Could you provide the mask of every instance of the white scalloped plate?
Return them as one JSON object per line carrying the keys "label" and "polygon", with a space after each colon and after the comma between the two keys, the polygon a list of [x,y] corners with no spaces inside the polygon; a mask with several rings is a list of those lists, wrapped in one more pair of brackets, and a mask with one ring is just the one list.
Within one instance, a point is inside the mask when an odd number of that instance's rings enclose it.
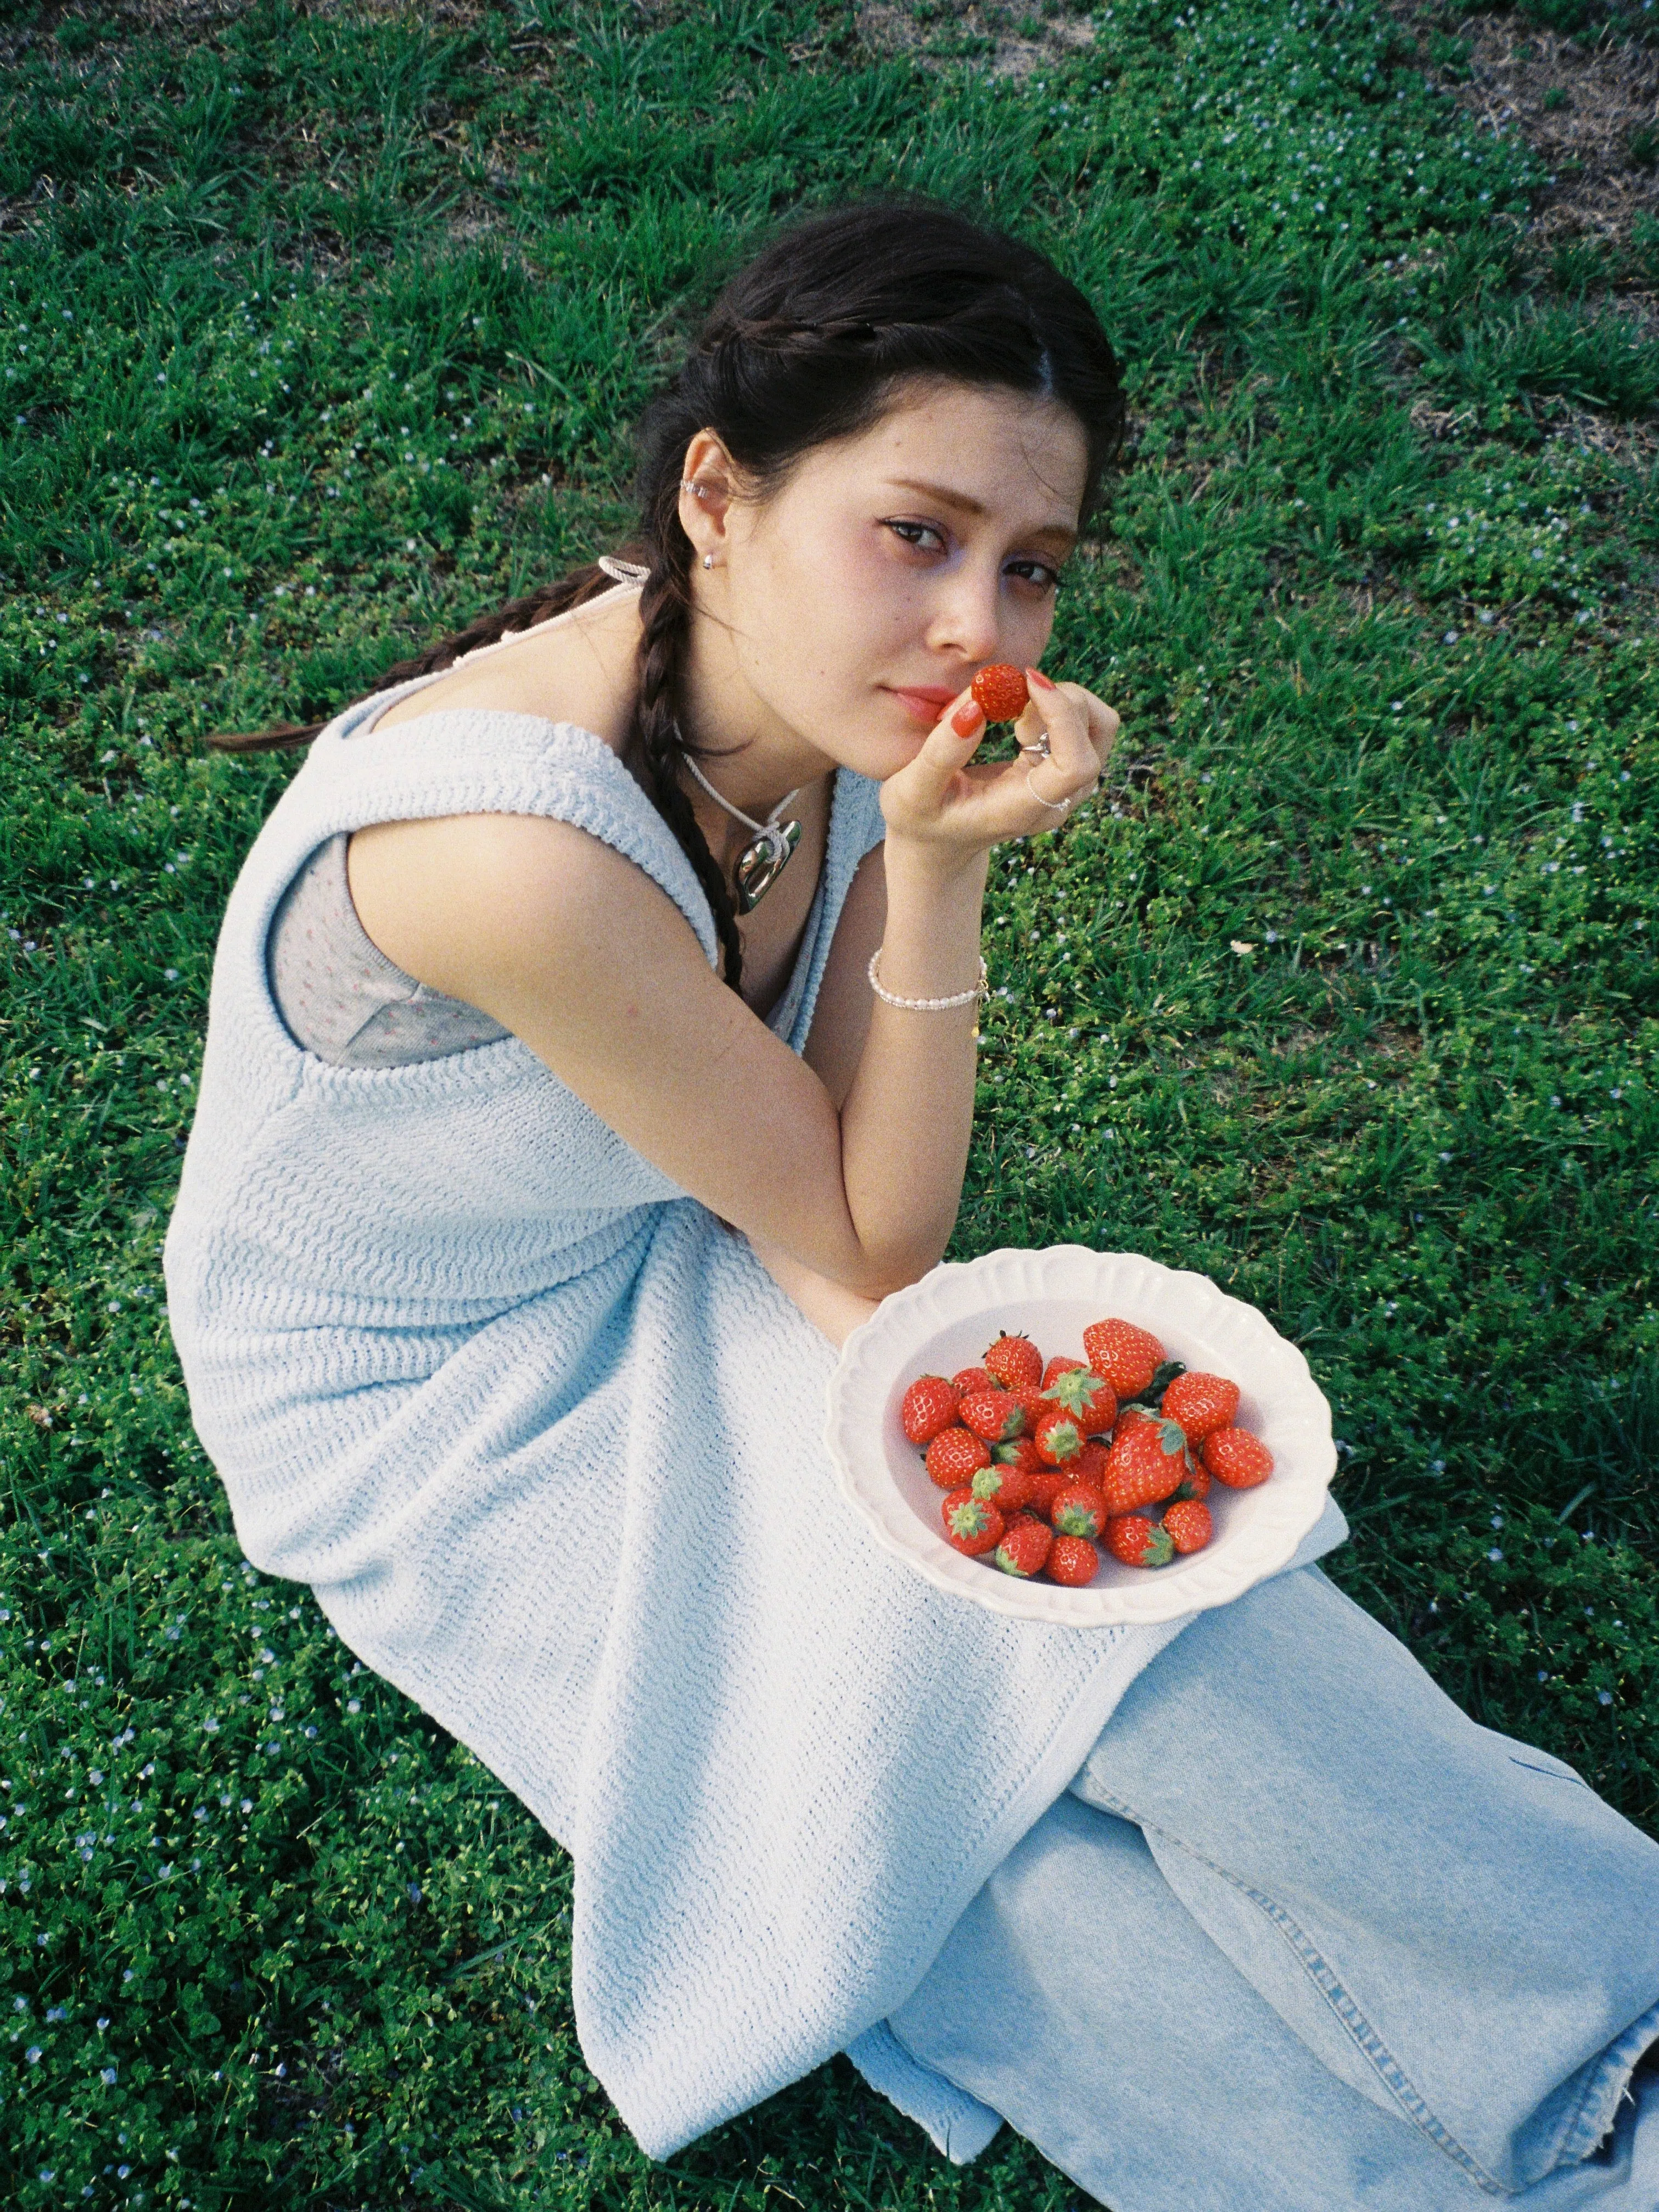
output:
{"label": "white scalloped plate", "polygon": [[[1155,1623],[1225,1603],[1285,1565],[1319,1517],[1336,1463],[1329,1408],[1303,1356],[1254,1308],[1224,1294],[1206,1276],[1165,1267],[1140,1255],[1065,1245],[1040,1249],[1003,1248],[966,1264],[944,1263],[918,1283],[884,1299],[872,1319],[848,1337],[830,1384],[827,1441],[843,1492],[882,1543],[934,1584],[1007,1615],[1084,1627]],[[1239,1422],[1260,1435],[1274,1455],[1274,1472],[1263,1485],[1241,1492],[1213,1485],[1209,1498],[1216,1533],[1205,1550],[1159,1570],[1131,1569],[1105,1555],[1095,1581],[1080,1589],[1013,1577],[951,1548],[939,1526],[940,1493],[899,1425],[902,1393],[918,1376],[974,1365],[1002,1328],[1030,1334],[1047,1358],[1082,1352],[1082,1328],[1109,1315],[1127,1318],[1154,1332],[1172,1358],[1237,1382],[1242,1393]]]}

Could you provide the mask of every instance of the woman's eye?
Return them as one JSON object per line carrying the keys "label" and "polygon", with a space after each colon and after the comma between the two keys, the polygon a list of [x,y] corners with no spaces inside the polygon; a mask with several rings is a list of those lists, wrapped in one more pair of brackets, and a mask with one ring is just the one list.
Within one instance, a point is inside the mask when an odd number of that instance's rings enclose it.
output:
{"label": "woman's eye", "polygon": [[1021,561],[1009,563],[1006,573],[1014,575],[1045,592],[1055,590],[1060,580],[1059,573],[1048,564],[1033,561]]}
{"label": "woman's eye", "polygon": [[944,550],[944,540],[941,533],[932,526],[917,522],[889,519],[885,526],[908,544],[929,551]]}

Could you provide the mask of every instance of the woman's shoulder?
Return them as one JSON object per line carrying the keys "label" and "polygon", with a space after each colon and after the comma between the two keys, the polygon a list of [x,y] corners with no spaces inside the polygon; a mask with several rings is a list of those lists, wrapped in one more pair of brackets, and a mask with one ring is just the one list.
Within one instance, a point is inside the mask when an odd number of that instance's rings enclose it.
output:
{"label": "woman's shoulder", "polygon": [[629,608],[629,628],[616,619],[620,610],[598,605],[573,610],[546,628],[509,637],[419,685],[377,714],[373,726],[377,732],[437,712],[495,712],[529,716],[586,729],[620,755],[628,731],[633,646],[638,626]]}

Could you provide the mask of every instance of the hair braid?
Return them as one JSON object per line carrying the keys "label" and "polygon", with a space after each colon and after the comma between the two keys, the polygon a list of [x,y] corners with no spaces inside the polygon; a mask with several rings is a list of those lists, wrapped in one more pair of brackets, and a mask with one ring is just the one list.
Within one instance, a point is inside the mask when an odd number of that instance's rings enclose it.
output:
{"label": "hair braid", "polygon": [[676,515],[664,520],[640,601],[641,632],[637,663],[639,678],[634,724],[651,783],[653,800],[690,862],[708,899],[723,956],[724,981],[735,991],[740,985],[743,957],[732,895],[707,842],[678,775],[678,759],[691,750],[680,720],[680,692],[690,624],[690,597],[688,584],[692,547]]}
{"label": "hair braid", "polygon": [[[732,279],[712,306],[678,374],[654,397],[638,426],[640,526],[625,555],[645,566],[631,739],[643,758],[646,788],[702,883],[713,913],[726,983],[737,989],[743,969],[733,893],[714,859],[680,779],[680,763],[708,751],[686,730],[683,695],[692,617],[691,544],[678,519],[679,487],[690,442],[705,429],[720,438],[755,499],[774,496],[804,454],[872,428],[914,379],[1011,392],[1066,408],[1085,433],[1088,455],[1080,513],[1089,513],[1124,429],[1124,403],[1116,360],[1089,300],[1038,252],[934,201],[884,197],[803,219],[785,228]],[[446,669],[463,655],[579,605],[607,587],[610,579],[592,564],[520,598],[385,672],[377,690]],[[234,752],[302,745],[325,725],[317,723],[207,741]]]}

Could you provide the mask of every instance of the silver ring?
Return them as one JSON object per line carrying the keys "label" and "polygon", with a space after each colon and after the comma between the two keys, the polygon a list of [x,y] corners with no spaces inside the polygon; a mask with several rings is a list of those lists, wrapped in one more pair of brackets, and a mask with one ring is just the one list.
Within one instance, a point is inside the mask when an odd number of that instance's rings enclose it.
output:
{"label": "silver ring", "polygon": [[1026,779],[1028,788],[1038,803],[1048,810],[1064,813],[1068,812],[1073,802],[1069,797],[1058,802],[1048,801],[1040,793],[1036,793],[1031,780],[1036,771],[1034,767],[1028,769]]}
{"label": "silver ring", "polygon": [[1021,752],[1037,760],[1048,759],[1050,756],[1050,744],[1048,735],[1045,732],[1039,743],[1029,745],[1022,744],[1018,748]]}

